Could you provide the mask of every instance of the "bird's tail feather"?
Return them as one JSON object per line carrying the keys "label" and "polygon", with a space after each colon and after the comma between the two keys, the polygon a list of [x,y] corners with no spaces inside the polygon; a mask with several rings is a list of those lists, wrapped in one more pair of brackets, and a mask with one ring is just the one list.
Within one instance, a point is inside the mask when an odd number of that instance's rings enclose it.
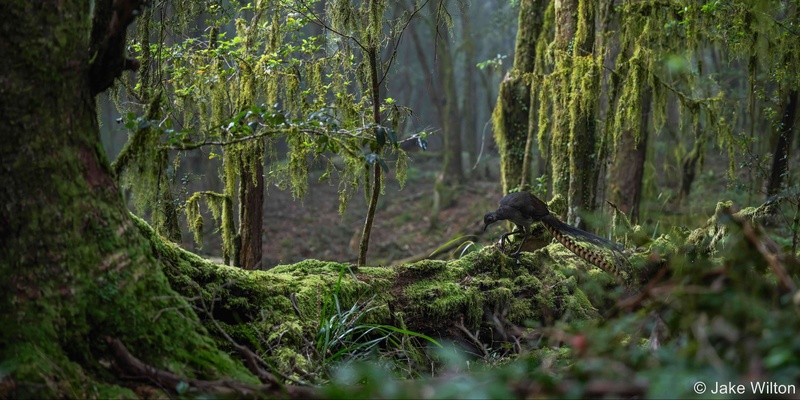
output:
{"label": "bird's tail feather", "polygon": [[[606,239],[566,224],[551,215],[546,215],[542,220],[542,222],[550,233],[563,245],[568,249],[580,257],[601,269],[616,276],[616,277],[625,281],[625,280],[618,266],[627,264],[627,260],[622,252],[622,247],[618,244]],[[614,259],[614,264],[610,263],[598,252],[588,250],[576,244],[574,239],[584,240],[594,245],[610,249]]]}

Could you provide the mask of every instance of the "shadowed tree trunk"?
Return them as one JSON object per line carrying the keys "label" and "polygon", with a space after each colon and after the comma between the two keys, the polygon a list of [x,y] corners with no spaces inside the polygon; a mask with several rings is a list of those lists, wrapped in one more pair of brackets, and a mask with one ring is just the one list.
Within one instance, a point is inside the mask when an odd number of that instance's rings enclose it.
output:
{"label": "shadowed tree trunk", "polygon": [[[239,219],[240,223],[238,235],[238,266],[245,269],[257,269],[261,267],[263,247],[263,212],[265,187],[264,182],[264,162],[265,146],[261,140],[249,143],[243,144],[233,156],[238,157],[242,160],[239,175]],[[257,1],[255,7],[256,11],[247,30],[244,52],[252,57],[257,57],[258,48],[256,39],[260,20],[264,12],[262,1]],[[245,109],[256,104],[257,98],[255,91],[254,73],[246,66],[248,70],[242,79],[239,95],[239,109]]]}
{"label": "shadowed tree trunk", "polygon": [[699,115],[697,115],[693,124],[694,136],[694,143],[691,151],[686,154],[681,161],[681,175],[680,190],[678,200],[679,205],[690,195],[693,183],[697,175],[703,167],[707,142],[707,135],[700,121]]}
{"label": "shadowed tree trunk", "polygon": [[256,149],[247,149],[252,152],[254,150],[260,154],[254,154],[258,161],[255,175],[247,165],[241,170],[240,195],[240,228],[241,248],[239,252],[240,262],[240,267],[247,269],[260,269],[262,260],[263,218],[264,190],[263,159],[259,156],[265,152],[261,143],[248,145]]}
{"label": "shadowed tree trunk", "polygon": [[[100,141],[95,96],[109,87],[124,69],[136,68],[134,61],[124,59],[125,29],[137,13],[142,1],[73,1],[2,1],[0,12],[9,23],[0,24],[0,99],[3,122],[0,132],[0,265],[0,355],[15,366],[3,380],[18,384],[11,397],[51,398],[60,397],[137,397],[131,390],[120,385],[106,363],[118,360],[109,344],[122,343],[137,358],[157,368],[172,368],[177,374],[195,374],[208,378],[227,376],[247,382],[258,382],[238,363],[234,362],[206,336],[189,304],[169,287],[160,261],[127,212]],[[89,36],[91,8],[95,9],[94,34]]]}
{"label": "shadowed tree trunk", "polygon": [[787,180],[789,155],[789,149],[791,149],[793,136],[794,136],[795,118],[798,106],[798,90],[792,90],[789,96],[789,100],[783,110],[778,139],[773,157],[773,162],[767,187],[767,197],[773,196],[778,193]]}

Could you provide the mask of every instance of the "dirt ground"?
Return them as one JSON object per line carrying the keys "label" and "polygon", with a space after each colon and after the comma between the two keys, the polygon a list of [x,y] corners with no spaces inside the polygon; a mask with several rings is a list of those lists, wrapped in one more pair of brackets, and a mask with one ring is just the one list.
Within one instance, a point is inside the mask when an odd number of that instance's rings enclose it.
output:
{"label": "dirt ground", "polygon": [[[369,265],[385,265],[425,252],[429,252],[458,237],[481,231],[483,213],[494,210],[501,196],[502,190],[498,179],[464,179],[452,193],[444,198],[442,210],[432,216],[435,177],[439,167],[432,161],[409,164],[409,179],[404,189],[400,190],[397,181],[392,178],[386,180],[387,187],[380,199],[370,240],[368,259]],[[338,188],[336,183],[318,183],[310,178],[308,194],[304,199],[294,200],[290,192],[269,187],[265,200],[264,221],[264,267],[270,268],[276,265],[296,262],[310,258],[342,262],[353,262],[357,260],[359,243],[367,210],[367,203],[362,191],[353,197],[343,215],[338,214]],[[490,243],[489,235],[482,235],[476,242]]]}

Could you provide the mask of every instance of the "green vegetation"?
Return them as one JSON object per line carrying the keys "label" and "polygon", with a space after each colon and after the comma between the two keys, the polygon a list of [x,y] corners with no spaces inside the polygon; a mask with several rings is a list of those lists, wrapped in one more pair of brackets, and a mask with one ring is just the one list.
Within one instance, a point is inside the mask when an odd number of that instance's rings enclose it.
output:
{"label": "green vegetation", "polygon": [[[784,394],[755,392],[751,382],[769,382],[794,397],[800,380],[800,250],[800,183],[790,167],[796,152],[800,50],[800,5],[797,1],[681,0],[658,1],[526,0],[486,5],[442,0],[391,2],[385,0],[162,2],[68,0],[38,4],[15,0],[1,3],[0,41],[0,189],[0,398],[324,397],[354,398],[704,397],[696,384],[743,384],[749,396]],[[613,258],[624,284],[566,248],[535,223],[526,243],[491,243],[498,228],[481,237],[480,218],[506,191],[529,190],[549,199],[550,213],[621,244],[627,259]],[[514,13],[518,19],[514,65],[505,77],[473,74],[475,65],[501,72],[506,56],[494,50],[489,25],[509,26]],[[108,91],[120,114],[119,129],[130,136],[111,164],[100,142],[100,123],[108,120],[100,93]],[[274,227],[281,244],[305,251],[302,262],[263,265],[265,226]],[[311,213],[329,200],[343,215],[347,203],[359,201],[358,230]],[[274,214],[265,215],[267,185],[309,202],[300,212],[294,203],[281,203]],[[493,124],[496,147],[475,155],[479,113]],[[388,176],[419,191],[404,197],[385,194]],[[218,263],[185,250],[184,234],[220,258]],[[315,192],[310,176],[336,185],[330,200]],[[443,136],[430,142],[433,155],[413,155],[437,129]],[[307,224],[327,241],[319,243],[293,229]],[[366,258],[371,234],[380,238],[382,247]],[[483,63],[475,59],[479,43],[492,50]],[[390,222],[372,231],[377,210]],[[488,101],[478,108],[478,78]],[[419,101],[419,113],[400,104]],[[560,224],[564,236],[580,234]],[[434,168],[415,160],[442,161]],[[437,127],[418,129],[435,118]],[[477,159],[471,172],[462,165]]]}

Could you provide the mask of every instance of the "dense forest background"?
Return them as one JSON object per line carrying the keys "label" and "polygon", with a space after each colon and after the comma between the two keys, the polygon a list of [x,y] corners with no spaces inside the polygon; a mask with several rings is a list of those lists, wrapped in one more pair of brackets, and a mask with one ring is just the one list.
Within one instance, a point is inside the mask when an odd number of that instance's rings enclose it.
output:
{"label": "dense forest background", "polygon": [[[0,95],[2,114],[0,225],[1,273],[0,397],[166,397],[199,396],[371,397],[703,396],[696,384],[743,383],[752,395],[794,395],[800,379],[798,260],[800,236],[800,182],[796,173],[800,37],[798,0],[760,1],[428,0],[76,1],[8,1],[0,7],[6,21],[0,30]],[[512,257],[501,236],[511,224],[483,225],[504,194],[527,190],[547,202],[546,211],[575,228],[539,229],[520,241],[522,255]],[[772,392],[752,390],[751,382],[769,382]],[[600,249],[604,239],[620,246]]]}
{"label": "dense forest background", "polygon": [[[568,220],[600,229],[614,212],[604,201],[609,200],[652,235],[701,223],[724,198],[741,207],[782,200],[779,215],[795,250],[797,189],[789,171],[797,107],[791,66],[796,55],[792,4],[761,2],[743,4],[712,2],[695,7],[661,6],[638,2],[589,5],[567,3],[558,15],[572,15],[563,24],[549,2],[441,2],[413,4],[393,1],[382,6],[377,53],[380,114],[401,145],[395,152],[379,155],[387,175],[411,180],[405,191],[391,179],[380,202],[370,257],[383,264],[430,254],[441,245],[472,239],[483,213],[492,209],[505,191],[530,190],[547,199],[559,193],[569,200]],[[189,249],[234,263],[234,238],[254,228],[248,248],[260,269],[310,258],[356,262],[370,193],[354,195],[371,184],[356,161],[326,143],[340,140],[335,130],[368,122],[366,55],[355,37],[336,29],[337,17],[348,31],[365,27],[351,21],[360,15],[339,15],[334,3],[213,3],[213,8],[187,2],[163,4],[147,11],[147,27],[140,22],[129,48],[146,63],[145,74],[127,74],[120,85],[98,98],[103,143],[112,161],[136,133],[165,148],[158,161],[135,158],[138,149],[128,146],[116,168],[125,176],[129,198],[139,213],[150,217],[156,228]],[[226,170],[225,158],[239,153],[212,143],[226,143],[226,137],[257,137],[258,154],[251,154],[254,172]],[[242,122],[250,106],[291,119],[284,125],[260,120],[233,133],[223,125]],[[229,199],[231,220],[215,219],[203,203]],[[238,185],[254,175],[261,198],[245,200]],[[327,118],[334,122],[318,132],[293,136],[290,131]],[[249,200],[262,210],[252,221],[234,211]],[[373,148],[350,149],[369,163]],[[345,96],[356,106],[344,112],[338,98]],[[186,216],[206,221],[202,226],[189,224]],[[387,166],[402,158],[397,170]]]}

